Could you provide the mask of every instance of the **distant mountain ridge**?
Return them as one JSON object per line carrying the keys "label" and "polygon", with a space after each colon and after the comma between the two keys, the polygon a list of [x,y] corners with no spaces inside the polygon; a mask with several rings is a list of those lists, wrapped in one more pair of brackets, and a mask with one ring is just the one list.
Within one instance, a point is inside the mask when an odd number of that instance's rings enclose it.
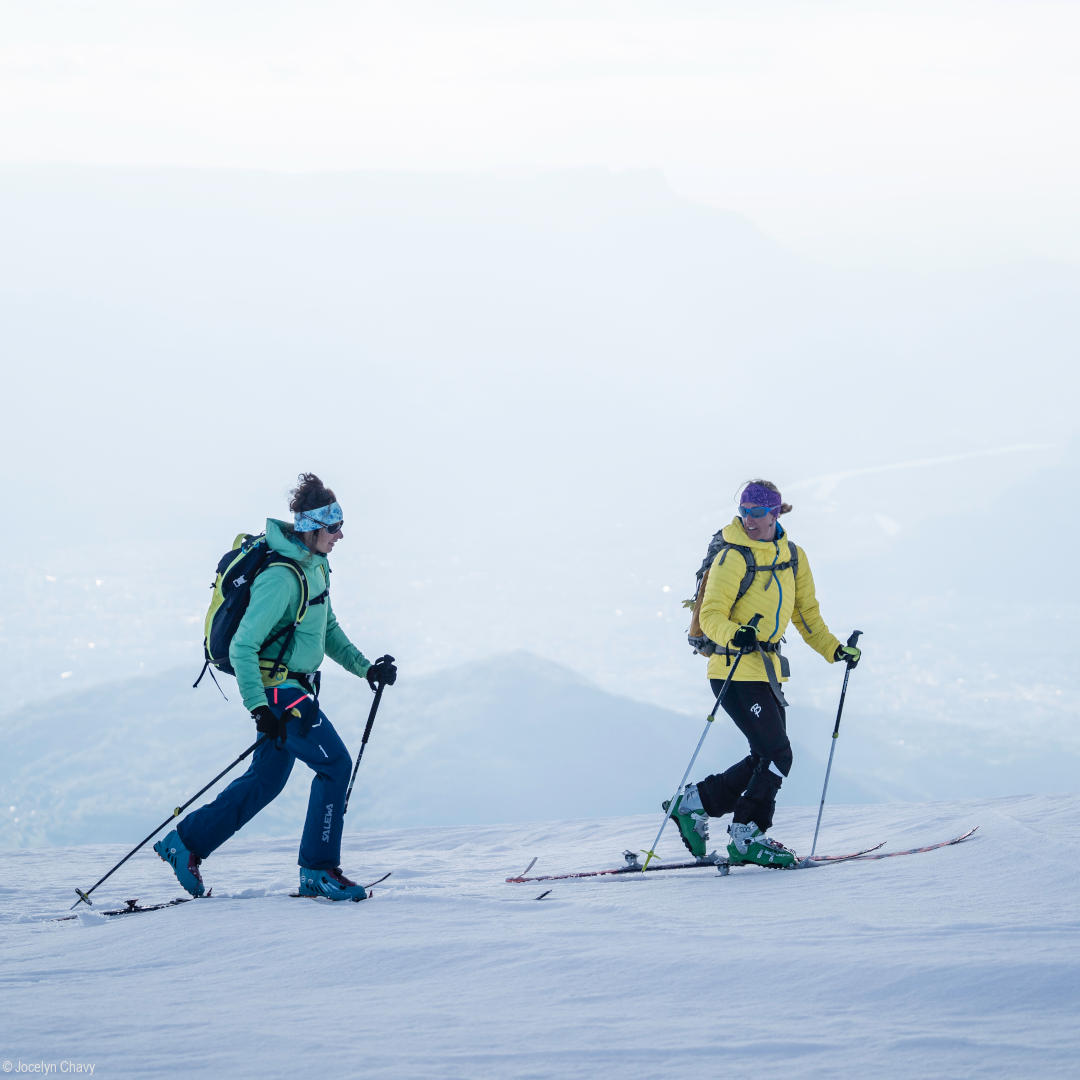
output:
{"label": "distant mountain ridge", "polygon": [[[607,693],[564,666],[520,650],[417,679],[407,677],[386,690],[359,773],[346,828],[504,823],[656,812],[682,776],[704,724],[704,712],[697,718]],[[103,842],[136,842],[243,750],[256,735],[228,681],[229,703],[207,686],[193,693],[187,668],[137,678],[23,707],[0,719],[8,736],[0,794],[4,824],[0,846],[11,848]],[[355,755],[372,698],[366,684],[330,669],[324,684],[323,706]],[[298,762],[284,794],[245,829],[245,835],[299,835],[311,773]],[[723,715],[710,731],[692,779],[725,767],[745,753],[745,743]],[[823,773],[821,758],[795,740],[797,765],[781,796],[789,804],[817,804]],[[839,762],[830,783],[831,801],[875,802],[884,794],[855,780]],[[815,724],[824,732],[829,719],[819,715]]]}

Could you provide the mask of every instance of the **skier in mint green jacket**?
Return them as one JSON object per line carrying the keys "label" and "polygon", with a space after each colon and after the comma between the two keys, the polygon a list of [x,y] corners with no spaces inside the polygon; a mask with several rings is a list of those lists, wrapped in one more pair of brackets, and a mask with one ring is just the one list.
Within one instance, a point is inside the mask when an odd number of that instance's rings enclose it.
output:
{"label": "skier in mint green jacket", "polygon": [[339,900],[363,900],[367,893],[341,872],[340,857],[344,801],[350,775],[351,755],[318,704],[318,669],[326,655],[357,676],[366,678],[373,689],[394,683],[397,671],[389,656],[372,663],[352,644],[337,621],[330,600],[328,555],[343,536],[343,514],[334,494],[315,474],[305,473],[292,493],[293,524],[268,518],[266,529],[268,546],[300,564],[308,583],[309,605],[277,667],[280,646],[266,641],[293,622],[301,598],[300,581],[288,564],[271,564],[254,579],[246,612],[233,637],[229,653],[245,707],[250,711],[259,732],[268,736],[255,749],[249,769],[214,800],[186,817],[153,849],[172,866],[182,886],[195,897],[205,893],[199,864],[283,791],[297,757],[315,771],[299,852],[300,894]]}

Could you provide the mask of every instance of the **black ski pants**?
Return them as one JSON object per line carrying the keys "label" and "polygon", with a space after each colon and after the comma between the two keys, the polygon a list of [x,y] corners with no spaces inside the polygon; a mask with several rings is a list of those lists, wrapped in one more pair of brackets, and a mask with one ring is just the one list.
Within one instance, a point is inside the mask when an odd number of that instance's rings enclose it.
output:
{"label": "black ski pants", "polygon": [[[785,709],[779,705],[768,682],[732,680],[725,693],[722,706],[748,741],[750,754],[721,773],[708,776],[696,785],[703,808],[711,818],[733,812],[733,821],[741,823],[753,822],[764,832],[772,826],[776,797],[785,776],[789,775],[793,759],[791,746],[786,733]],[[713,679],[709,681],[715,696],[720,692],[724,682]]]}

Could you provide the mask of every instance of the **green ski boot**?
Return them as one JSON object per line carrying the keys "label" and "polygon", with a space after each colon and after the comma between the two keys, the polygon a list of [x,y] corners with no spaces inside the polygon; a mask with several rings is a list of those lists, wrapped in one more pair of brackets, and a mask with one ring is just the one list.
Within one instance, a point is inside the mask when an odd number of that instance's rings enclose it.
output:
{"label": "green ski boot", "polygon": [[728,829],[731,839],[727,847],[728,859],[731,865],[746,864],[754,864],[772,868],[783,868],[792,867],[797,859],[796,854],[778,842],[764,835],[754,822],[748,823],[732,823]]}
{"label": "green ski boot", "polygon": [[708,817],[701,805],[695,785],[687,785],[683,793],[675,798],[673,806],[670,800],[663,801],[662,808],[667,812],[671,807],[670,814],[673,821],[677,824],[683,843],[695,858],[701,859],[706,856],[708,837]]}

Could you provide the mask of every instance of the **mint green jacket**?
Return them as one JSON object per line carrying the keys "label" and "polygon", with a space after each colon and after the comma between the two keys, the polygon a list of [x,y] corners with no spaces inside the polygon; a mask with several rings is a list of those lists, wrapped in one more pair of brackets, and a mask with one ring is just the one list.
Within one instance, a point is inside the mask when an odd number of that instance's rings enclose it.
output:
{"label": "mint green jacket", "polygon": [[[229,659],[235,671],[244,706],[249,710],[267,704],[265,688],[269,686],[300,686],[285,673],[271,678],[270,671],[278,656],[284,637],[265,646],[267,639],[293,622],[300,603],[301,587],[295,572],[288,566],[276,564],[261,572],[252,583],[249,605],[235,633],[229,649]],[[328,656],[352,673],[364,677],[371,664],[347,636],[337,621],[328,596],[325,603],[310,605],[282,659],[282,663],[292,672],[313,674]],[[272,549],[297,561],[306,575],[310,600],[315,600],[328,589],[330,572],[326,556],[313,553],[294,535],[291,525],[275,519],[266,521],[266,540]]]}

